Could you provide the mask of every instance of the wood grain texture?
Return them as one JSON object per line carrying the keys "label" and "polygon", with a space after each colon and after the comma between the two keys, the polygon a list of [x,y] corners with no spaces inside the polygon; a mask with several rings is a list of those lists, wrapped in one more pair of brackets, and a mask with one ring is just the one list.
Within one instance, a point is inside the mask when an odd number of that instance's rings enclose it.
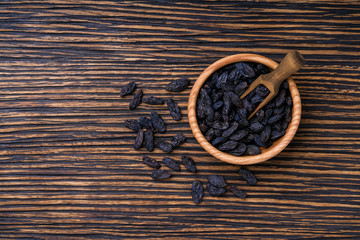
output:
{"label": "wood grain texture", "polygon": [[[5,0],[0,2],[0,239],[274,239],[360,239],[360,233],[360,46],[360,5],[357,0],[333,1],[178,1],[171,3],[167,1],[68,1],[48,0],[43,1]],[[188,122],[186,109],[190,88],[180,93],[168,93],[163,86],[174,79],[186,76],[193,82],[206,67],[220,58],[237,53],[256,53],[278,61],[290,50],[299,50],[305,57],[306,65],[293,77],[299,89],[302,101],[302,119],[296,136],[283,152],[269,161],[249,167],[260,180],[257,186],[248,186],[236,176],[239,167],[218,161],[203,150],[192,135]],[[149,115],[151,109],[157,109],[168,125],[168,132],[157,136],[167,140],[178,133],[186,134],[187,142],[169,155],[178,161],[183,153],[190,154],[197,163],[199,171],[196,175],[183,170],[164,182],[150,179],[151,169],[141,163],[141,155],[148,153],[143,149],[136,151],[132,148],[135,133],[124,127],[124,120]],[[206,183],[209,174],[220,174],[247,192],[249,196],[245,201],[234,197],[229,191],[221,198],[205,195],[203,203],[197,206],[191,200],[191,182],[197,178]],[[142,104],[133,111],[127,110],[131,96],[119,98],[120,88],[132,79],[145,94],[175,99],[182,108],[183,118],[180,122],[173,121],[166,107]],[[166,155],[157,149],[149,155],[159,160]]]}

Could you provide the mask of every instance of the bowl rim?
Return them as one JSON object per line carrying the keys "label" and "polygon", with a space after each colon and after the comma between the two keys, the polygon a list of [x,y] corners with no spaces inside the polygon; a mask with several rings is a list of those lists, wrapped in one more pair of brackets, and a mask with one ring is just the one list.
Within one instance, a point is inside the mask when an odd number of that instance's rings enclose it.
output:
{"label": "bowl rim", "polygon": [[211,74],[222,67],[237,62],[251,62],[260,63],[274,70],[278,65],[278,63],[264,56],[253,54],[242,53],[228,56],[220,59],[213,63],[200,74],[193,86],[190,93],[188,104],[188,117],[190,126],[194,136],[200,145],[211,155],[220,160],[231,164],[240,165],[249,165],[263,162],[270,159],[280,153],[292,140],[299,126],[301,117],[301,101],[299,92],[293,79],[290,76],[287,80],[293,102],[292,113],[292,119],[288,126],[285,135],[272,143],[274,144],[268,148],[261,148],[262,154],[251,156],[236,156],[220,151],[209,143],[205,138],[199,128],[196,115],[196,104],[199,92],[202,86]]}

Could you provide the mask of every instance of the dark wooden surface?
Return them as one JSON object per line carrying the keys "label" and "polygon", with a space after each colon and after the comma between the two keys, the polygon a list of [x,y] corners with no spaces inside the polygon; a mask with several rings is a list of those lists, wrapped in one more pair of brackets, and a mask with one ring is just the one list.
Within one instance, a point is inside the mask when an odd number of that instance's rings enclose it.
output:
{"label": "dark wooden surface", "polygon": [[[0,2],[0,215],[0,238],[9,239],[217,239],[333,239],[360,239],[360,6],[359,1],[227,1],[117,1],[113,0],[103,1],[4,1]],[[304,68],[294,76],[302,98],[303,110],[301,125],[295,138],[283,152],[269,161],[249,167],[259,179],[258,186],[248,186],[237,178],[238,167],[218,161],[203,151],[193,137],[188,124],[186,106],[190,88],[181,93],[170,93],[164,90],[164,85],[179,77],[189,77],[193,84],[198,75],[211,63],[225,56],[238,53],[257,53],[278,61],[290,50],[299,50],[307,60]],[[183,153],[189,153],[198,164],[199,173],[192,174],[184,170],[167,181],[153,181],[150,177],[151,169],[141,163],[141,156],[146,150],[135,151],[132,147],[134,133],[123,127],[124,120],[148,115],[151,109],[157,109],[168,124],[168,132],[159,137],[166,139],[178,133],[186,134],[188,141],[178,149],[169,155],[178,160]],[[220,174],[247,191],[249,197],[244,200],[233,197],[229,192],[222,198],[205,195],[203,203],[197,206],[192,202],[190,193],[191,183],[196,177],[205,183],[209,174]],[[133,79],[146,95],[172,97],[180,103],[184,116],[181,122],[173,122],[165,106],[152,107],[143,104],[133,111],[127,110],[131,97],[119,98],[121,86]],[[167,154],[156,150],[149,155],[159,160]]]}

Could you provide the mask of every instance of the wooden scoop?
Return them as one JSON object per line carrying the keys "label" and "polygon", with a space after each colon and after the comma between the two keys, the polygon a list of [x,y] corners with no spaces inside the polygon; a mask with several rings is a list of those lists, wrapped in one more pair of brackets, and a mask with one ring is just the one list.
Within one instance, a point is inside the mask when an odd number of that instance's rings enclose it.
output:
{"label": "wooden scoop", "polygon": [[259,110],[263,107],[268,103],[278,94],[281,83],[286,79],[296,72],[303,66],[304,60],[303,56],[297,51],[291,51],[286,55],[275,70],[267,74],[260,75],[248,88],[240,97],[242,99],[255,89],[258,85],[262,84],[271,92],[267,96],[258,106],[251,114],[248,118],[249,119]]}

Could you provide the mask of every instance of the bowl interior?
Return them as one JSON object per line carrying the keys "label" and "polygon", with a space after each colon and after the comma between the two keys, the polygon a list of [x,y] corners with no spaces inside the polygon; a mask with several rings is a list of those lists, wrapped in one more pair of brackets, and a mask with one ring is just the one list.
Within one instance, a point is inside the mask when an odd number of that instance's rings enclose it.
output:
{"label": "bowl interior", "polygon": [[202,86],[211,74],[220,68],[232,63],[239,62],[251,62],[260,63],[272,69],[276,68],[278,64],[272,60],[263,56],[252,54],[236,54],[221,59],[212,64],[202,72],[196,81],[190,93],[188,105],[188,110],[189,124],[196,139],[203,148],[210,154],[218,159],[231,164],[242,165],[247,165],[259,163],[267,160],[273,157],[282,151],[290,142],[294,136],[299,126],[301,115],[301,102],[299,93],[295,83],[291,77],[286,80],[289,84],[289,88],[293,102],[292,113],[292,120],[289,124],[285,134],[283,137],[273,142],[272,146],[268,148],[261,148],[261,154],[253,156],[236,156],[220,151],[209,143],[205,138],[199,128],[196,115],[196,104],[199,92]]}

